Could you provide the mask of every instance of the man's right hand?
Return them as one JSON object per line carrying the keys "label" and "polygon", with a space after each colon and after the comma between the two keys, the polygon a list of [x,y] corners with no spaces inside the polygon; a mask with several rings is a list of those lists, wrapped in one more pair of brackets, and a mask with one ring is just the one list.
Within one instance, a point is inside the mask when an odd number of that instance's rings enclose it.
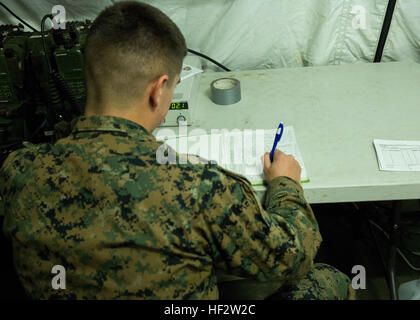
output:
{"label": "man's right hand", "polygon": [[294,180],[299,184],[301,180],[301,168],[299,164],[296,160],[292,155],[288,155],[277,149],[276,148],[273,159],[273,162],[270,161],[270,153],[266,153],[263,160],[264,164],[264,173],[265,179],[268,183],[275,178],[281,176],[285,176],[290,178]]}

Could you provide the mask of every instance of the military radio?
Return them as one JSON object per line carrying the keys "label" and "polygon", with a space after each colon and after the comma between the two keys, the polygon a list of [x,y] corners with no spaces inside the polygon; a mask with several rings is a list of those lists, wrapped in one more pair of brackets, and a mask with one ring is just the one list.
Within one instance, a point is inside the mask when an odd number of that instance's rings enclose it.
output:
{"label": "military radio", "polygon": [[24,106],[27,100],[27,96],[25,90],[25,77],[24,73],[26,58],[26,41],[28,33],[24,32],[22,25],[15,26],[10,25],[0,26],[0,161],[7,149],[13,148],[19,144],[24,139],[28,138],[28,132],[25,119]]}
{"label": "military radio", "polygon": [[0,26],[0,164],[11,151],[20,147],[23,141],[30,141],[34,143],[50,142],[69,133],[71,120],[78,116],[82,113],[86,98],[86,90],[83,69],[83,52],[85,40],[91,24],[89,20],[84,22],[68,22],[65,29],[52,29],[45,32],[25,32],[23,25],[6,25]]}

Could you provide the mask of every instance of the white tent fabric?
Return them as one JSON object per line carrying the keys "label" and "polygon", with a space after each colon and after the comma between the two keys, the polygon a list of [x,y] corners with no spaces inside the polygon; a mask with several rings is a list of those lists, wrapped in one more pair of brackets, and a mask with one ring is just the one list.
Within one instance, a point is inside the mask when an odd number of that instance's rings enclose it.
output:
{"label": "white tent fabric", "polygon": [[[233,70],[254,69],[373,62],[387,6],[388,0],[239,0],[146,0],[142,1],[161,8],[180,28],[186,38],[188,47],[201,52],[220,62]],[[397,0],[389,33],[383,52],[382,61],[398,61],[409,60],[420,63],[420,0]],[[43,15],[50,13],[53,5],[61,4],[65,7],[68,21],[89,19],[93,20],[102,9],[116,2],[112,0],[2,0],[6,5],[27,22],[38,29]],[[0,22],[4,24],[19,22],[0,7]],[[208,63],[209,68],[215,67]]]}

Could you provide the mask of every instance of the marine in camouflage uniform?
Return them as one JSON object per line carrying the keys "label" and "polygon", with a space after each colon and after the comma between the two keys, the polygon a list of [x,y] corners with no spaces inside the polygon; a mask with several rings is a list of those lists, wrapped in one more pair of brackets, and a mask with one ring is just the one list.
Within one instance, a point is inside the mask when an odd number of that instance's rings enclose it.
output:
{"label": "marine in camouflage uniform", "polygon": [[[4,232],[13,244],[14,262],[21,281],[27,293],[34,299],[64,298],[91,299],[215,299],[219,297],[216,270],[231,274],[264,282],[275,282],[282,289],[272,297],[288,299],[346,299],[354,295],[346,276],[330,266],[312,264],[321,241],[317,222],[299,184],[287,177],[278,177],[269,182],[264,210],[247,180],[214,164],[205,164],[189,159],[186,164],[159,164],[156,158],[157,149],[163,144],[137,123],[121,118],[109,116],[84,116],[79,119],[70,135],[52,144],[30,145],[11,154],[6,160],[0,172],[0,193],[4,202]],[[63,265],[66,270],[66,290],[53,290],[51,284],[53,265]]]}

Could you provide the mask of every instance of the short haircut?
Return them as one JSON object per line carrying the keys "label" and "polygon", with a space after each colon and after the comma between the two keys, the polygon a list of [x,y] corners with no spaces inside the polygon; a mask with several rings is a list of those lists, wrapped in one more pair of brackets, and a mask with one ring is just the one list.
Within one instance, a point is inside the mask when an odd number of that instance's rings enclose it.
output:
{"label": "short haircut", "polygon": [[84,52],[85,70],[88,92],[92,88],[99,99],[103,99],[110,94],[125,100],[138,97],[150,82],[165,74],[169,76],[169,84],[173,84],[174,77],[181,72],[183,58],[186,56],[187,50],[184,37],[174,22],[160,10],[152,6],[135,1],[121,1],[103,10],[92,24],[86,40]]}

